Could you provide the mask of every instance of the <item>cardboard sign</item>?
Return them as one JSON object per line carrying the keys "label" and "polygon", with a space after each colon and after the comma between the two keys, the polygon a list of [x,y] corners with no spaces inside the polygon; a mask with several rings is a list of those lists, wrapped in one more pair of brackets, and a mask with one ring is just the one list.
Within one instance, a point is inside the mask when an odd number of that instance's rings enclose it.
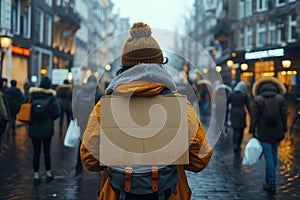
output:
{"label": "cardboard sign", "polygon": [[188,126],[187,113],[186,96],[163,96],[160,95],[152,97],[133,97],[129,98],[123,97],[104,97],[101,99],[100,120],[100,165],[108,166],[129,165],[159,165],[182,164],[188,164],[189,160]]}

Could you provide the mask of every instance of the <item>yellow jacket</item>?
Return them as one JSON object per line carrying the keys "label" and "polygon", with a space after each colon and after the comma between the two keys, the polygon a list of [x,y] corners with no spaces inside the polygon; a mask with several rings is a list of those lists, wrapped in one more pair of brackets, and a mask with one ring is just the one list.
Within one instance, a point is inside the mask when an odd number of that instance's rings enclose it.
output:
{"label": "yellow jacket", "polygon": [[[207,166],[212,155],[212,151],[211,147],[208,143],[205,130],[192,105],[187,101],[188,117],[188,130],[190,143],[189,152],[189,165],[178,165],[178,181],[176,187],[176,191],[170,196],[169,200],[187,200],[191,198],[191,191],[188,184],[185,170],[195,172],[199,172]],[[110,183],[107,167],[100,166],[99,160],[96,158],[99,158],[100,120],[100,111],[101,99],[95,106],[89,118],[88,124],[83,136],[83,140],[81,146],[81,159],[88,170],[97,172],[99,171],[103,171],[101,184],[98,195],[98,200],[116,200],[117,197]],[[124,93],[134,91],[134,95],[139,96],[150,96],[158,94],[164,89],[164,85],[157,83],[149,83],[141,81],[134,81],[136,82],[126,83],[121,85],[116,88],[114,92]]]}

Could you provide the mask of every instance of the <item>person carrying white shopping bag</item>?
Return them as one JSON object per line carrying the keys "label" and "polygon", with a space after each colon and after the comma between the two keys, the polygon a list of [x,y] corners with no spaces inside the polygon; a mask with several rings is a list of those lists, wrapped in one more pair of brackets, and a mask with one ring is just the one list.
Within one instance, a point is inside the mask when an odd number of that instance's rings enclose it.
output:
{"label": "person carrying white shopping bag", "polygon": [[242,164],[245,165],[252,165],[258,162],[259,159],[262,154],[262,147],[259,141],[254,137],[252,137],[247,144],[245,148],[245,152]]}
{"label": "person carrying white shopping bag", "polygon": [[277,78],[273,77],[263,77],[256,81],[253,86],[253,94],[254,98],[251,104],[251,121],[250,126],[249,133],[254,134],[259,141],[262,147],[265,160],[266,164],[266,181],[263,185],[263,189],[273,194],[277,193],[276,192],[276,176],[277,154],[280,141],[284,139],[284,135],[287,130],[287,105],[284,96],[283,96],[286,92],[286,88]]}
{"label": "person carrying white shopping bag", "polygon": [[77,124],[77,120],[75,119],[73,120],[71,120],[66,133],[64,140],[64,146],[69,147],[75,147],[78,142],[79,142],[79,138],[80,128]]}

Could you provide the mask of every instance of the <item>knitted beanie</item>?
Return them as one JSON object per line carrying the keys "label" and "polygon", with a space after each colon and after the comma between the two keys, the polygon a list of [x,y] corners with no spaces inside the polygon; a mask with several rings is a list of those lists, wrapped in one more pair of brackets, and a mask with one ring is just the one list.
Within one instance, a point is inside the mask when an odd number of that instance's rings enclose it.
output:
{"label": "knitted beanie", "polygon": [[122,65],[125,67],[131,67],[137,64],[142,63],[153,63],[162,64],[163,62],[163,56],[162,51],[159,46],[157,42],[151,35],[152,32],[150,27],[148,25],[141,22],[137,22],[139,23],[134,23],[130,30],[130,36],[125,43],[122,50]]}

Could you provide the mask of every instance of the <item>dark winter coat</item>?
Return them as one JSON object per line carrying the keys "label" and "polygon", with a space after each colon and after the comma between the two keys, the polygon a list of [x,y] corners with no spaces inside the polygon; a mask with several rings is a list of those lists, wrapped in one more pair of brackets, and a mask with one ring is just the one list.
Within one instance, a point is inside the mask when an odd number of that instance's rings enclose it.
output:
{"label": "dark winter coat", "polygon": [[24,98],[24,96],[20,89],[15,87],[12,87],[6,90],[6,95],[7,103],[10,115],[10,117],[15,118],[15,117],[19,111],[21,103],[23,102]]}
{"label": "dark winter coat", "polygon": [[56,93],[55,91],[51,89],[46,89],[37,87],[33,87],[29,89],[29,94],[31,97],[31,102],[32,102],[37,98],[49,98],[49,109],[46,120],[40,121],[32,120],[29,124],[29,129],[28,133],[29,137],[37,139],[41,139],[50,138],[53,136],[54,132],[54,121],[59,115],[60,117],[60,107],[58,102],[56,98]]}
{"label": "dark winter coat", "polygon": [[[286,90],[284,86],[277,78],[271,77],[264,77],[255,82],[253,88],[253,94],[254,98],[251,104],[251,116],[250,133],[256,133],[256,137],[260,140],[265,141],[279,141],[284,138],[284,134],[287,130],[287,122],[286,124],[287,116],[287,105],[283,95],[285,94]],[[270,126],[265,124],[262,118],[262,114],[264,111],[264,99],[270,97],[275,97],[279,105],[280,115],[280,119],[278,123],[274,125]]]}
{"label": "dark winter coat", "polygon": [[99,101],[102,95],[102,93],[97,86],[97,82],[92,79],[90,79],[87,83],[83,85],[79,88],[75,88],[75,94],[73,97],[72,108],[73,106],[73,112],[74,118],[76,118],[79,126],[81,135],[82,135],[87,125],[88,119],[89,116],[93,109],[95,104]]}
{"label": "dark winter coat", "polygon": [[[246,126],[246,116],[245,105],[248,112],[250,111],[250,107],[249,98],[247,94],[246,93],[245,83],[242,83],[239,85],[235,87],[234,91],[232,92],[228,95],[227,103],[228,105],[231,104],[230,115],[231,126],[234,128],[245,128]],[[244,85],[242,86],[244,87],[240,87],[240,85]]]}
{"label": "dark winter coat", "polygon": [[70,84],[60,84],[62,85],[58,85],[57,90],[57,95],[56,95],[64,111],[70,111],[72,107],[72,85]]}

